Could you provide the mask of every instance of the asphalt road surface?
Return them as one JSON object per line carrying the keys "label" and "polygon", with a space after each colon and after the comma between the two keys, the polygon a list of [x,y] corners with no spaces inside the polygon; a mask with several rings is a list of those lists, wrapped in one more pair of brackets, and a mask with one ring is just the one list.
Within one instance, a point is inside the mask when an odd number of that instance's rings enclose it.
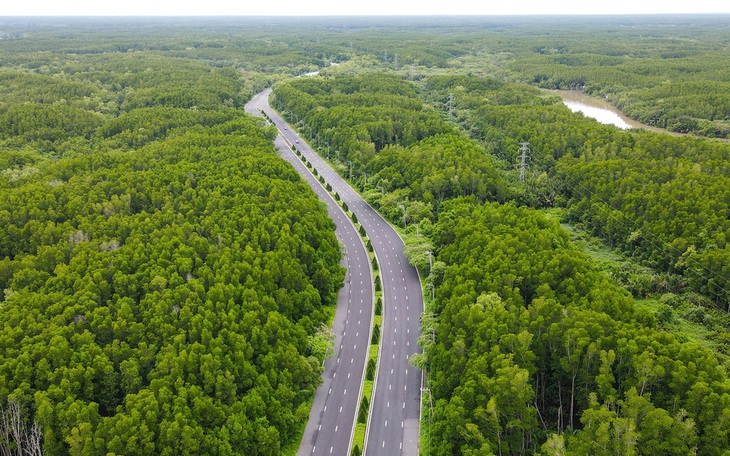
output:
{"label": "asphalt road surface", "polygon": [[[357,416],[363,378],[370,342],[374,289],[369,256],[358,232],[339,206],[314,176],[292,151],[280,134],[274,142],[283,158],[289,161],[327,205],[329,215],[336,224],[336,235],[344,247],[343,264],[347,269],[344,285],[339,294],[333,329],[336,335],[335,344],[335,354],[325,362],[323,377],[324,381],[317,390],[304,435],[297,454],[302,456],[321,455],[349,455],[351,441]],[[271,115],[267,100],[268,91],[254,97],[245,107],[248,112],[259,115],[257,108],[261,108]],[[277,125],[293,144],[297,140],[288,133],[278,121]]]}
{"label": "asphalt road surface", "polygon": [[[300,138],[268,104],[270,89],[257,95],[249,105],[262,109],[271,118],[286,140],[295,145],[347,204],[365,229],[372,243],[379,262],[383,289],[383,317],[381,326],[380,355],[369,419],[364,451],[367,456],[381,456],[398,455],[417,456],[419,452],[420,400],[422,375],[421,371],[409,365],[410,356],[421,351],[417,344],[420,326],[419,321],[423,308],[423,299],[420,279],[416,270],[408,262],[403,253],[403,242],[395,230],[371,207]],[[350,407],[356,411],[359,395],[336,395],[341,407]],[[325,426],[324,421],[315,438],[336,433],[331,425]],[[308,428],[318,406],[316,398]],[[347,455],[347,452],[334,451],[330,454]],[[348,360],[340,356],[340,363],[347,364]],[[303,447],[309,437],[305,432]]]}

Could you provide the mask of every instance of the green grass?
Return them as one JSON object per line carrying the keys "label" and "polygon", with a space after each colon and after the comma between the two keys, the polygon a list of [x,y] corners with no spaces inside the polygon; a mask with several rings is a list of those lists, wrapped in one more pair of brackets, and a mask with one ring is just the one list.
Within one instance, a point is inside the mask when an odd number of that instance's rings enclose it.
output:
{"label": "green grass", "polygon": [[364,439],[366,428],[366,423],[357,423],[353,439],[353,443],[352,448],[354,449],[356,445],[360,448],[362,452],[364,444]]}
{"label": "green grass", "polygon": [[650,311],[658,318],[660,327],[665,330],[672,333],[683,341],[697,343],[715,351],[719,348],[713,338],[714,332],[706,326],[683,317],[683,308],[675,309],[662,302],[660,298],[650,297],[652,298],[635,299],[636,305]]}
{"label": "green grass", "polygon": [[430,407],[429,395],[425,392],[421,397],[421,406],[422,414],[420,434],[420,454],[430,454],[430,426],[431,422],[429,413]]}
{"label": "green grass", "polygon": [[[353,449],[357,444],[362,451],[364,444],[365,433],[367,424],[367,419],[365,423],[357,423],[356,426],[352,445]],[[363,386],[363,390],[362,397],[368,399],[368,403],[371,404],[372,402],[372,393],[374,381],[369,380],[365,380]],[[377,352],[377,345],[371,345],[371,353],[373,352],[372,348],[375,347]],[[362,405],[362,399],[360,403]],[[359,414],[359,408],[358,411]],[[368,412],[369,415],[369,409]]]}
{"label": "green grass", "polygon": [[374,380],[366,380],[363,385],[363,397],[367,397],[369,402],[372,398],[372,393],[374,384]]}
{"label": "green grass", "polygon": [[616,265],[620,265],[626,261],[622,254],[613,250],[600,239],[591,235],[591,234],[572,224],[564,222],[566,211],[564,208],[545,209],[543,212],[547,218],[559,221],[562,228],[569,232],[573,243],[581,250],[590,256],[600,264],[608,263]]}
{"label": "green grass", "polygon": [[[713,351],[717,356],[720,363],[730,372],[730,341],[724,336],[730,326],[730,315],[712,306],[693,304],[690,295],[666,293],[656,293],[646,298],[635,297],[636,306],[653,314],[657,322],[657,329],[669,332],[683,342],[697,343]],[[565,208],[545,209],[544,213],[547,217],[560,221],[562,227],[570,233],[571,239],[578,248],[591,257],[600,270],[607,271],[625,265],[631,265],[648,273],[654,273],[651,269],[612,249],[601,240],[575,225],[563,222]]]}
{"label": "green grass", "polygon": [[[374,344],[370,346],[369,353],[369,359],[375,359],[377,363],[378,352],[378,349],[379,345],[375,344]],[[378,318],[380,317],[375,317]]]}
{"label": "green grass", "polygon": [[[313,150],[340,175],[347,181],[346,174],[348,168],[334,160],[334,157],[328,159],[323,151],[313,146]],[[353,438],[352,447],[359,446],[360,450],[363,450],[364,440],[366,430],[367,422],[365,423],[356,423],[356,426]],[[417,237],[415,233],[411,233],[397,226],[393,225],[406,244],[411,243],[421,243],[429,240],[423,236]],[[374,381],[365,380],[363,386],[363,393],[362,397],[367,397],[370,404],[372,400],[372,393]],[[369,189],[362,191],[356,186],[351,186],[361,197],[367,201],[371,201],[375,190]],[[374,359],[377,367],[378,359],[379,344],[371,344],[369,350],[368,359]],[[372,325],[382,325],[382,315],[374,315]],[[382,300],[382,290],[375,292],[374,299],[374,304],[380,297]],[[381,275],[380,266],[377,271],[373,270],[373,276]],[[368,252],[371,262],[375,257],[375,252]],[[359,231],[361,224],[358,222],[354,224],[356,229]],[[368,236],[362,236],[363,242],[367,244]],[[287,453],[287,456],[296,453],[296,448],[294,448],[294,453]],[[342,206],[345,202],[341,200],[338,203]],[[330,194],[334,197],[335,192],[331,190]],[[350,211],[348,210],[348,216],[350,216]],[[381,328],[381,338],[382,336],[382,326]]]}
{"label": "green grass", "polygon": [[[286,445],[281,448],[281,452],[282,456],[295,456],[298,450],[303,436],[307,421],[302,421],[304,422],[298,423],[298,428],[296,432],[296,438]],[[309,407],[307,408],[311,409],[312,403],[314,398],[308,403]]]}

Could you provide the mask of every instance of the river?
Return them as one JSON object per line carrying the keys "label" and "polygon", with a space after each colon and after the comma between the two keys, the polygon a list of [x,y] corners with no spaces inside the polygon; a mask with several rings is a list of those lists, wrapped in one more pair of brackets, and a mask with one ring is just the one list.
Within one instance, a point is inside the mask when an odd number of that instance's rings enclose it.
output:
{"label": "river", "polygon": [[580,91],[562,90],[549,91],[558,95],[562,98],[564,104],[574,112],[582,112],[585,116],[594,118],[599,122],[605,124],[614,125],[622,129],[638,128],[661,133],[668,133],[674,135],[681,135],[659,128],[650,126],[639,122],[630,118],[624,114],[614,106],[605,100],[587,95]]}
{"label": "river", "polygon": [[[303,74],[296,77],[310,77],[319,75],[320,71],[318,69],[317,71],[309,72]],[[339,66],[340,64],[341,63],[331,62],[330,61],[330,66]]]}

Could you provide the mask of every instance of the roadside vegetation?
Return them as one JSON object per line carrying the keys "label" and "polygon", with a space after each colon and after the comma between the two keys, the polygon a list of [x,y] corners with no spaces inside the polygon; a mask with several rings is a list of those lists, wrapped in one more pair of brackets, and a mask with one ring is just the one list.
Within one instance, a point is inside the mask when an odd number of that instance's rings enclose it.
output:
{"label": "roadside vegetation", "polygon": [[[683,269],[663,268],[664,246],[672,241],[621,244],[617,240],[631,237],[624,224],[601,220],[592,225],[577,216],[595,191],[576,192],[575,186],[590,183],[575,170],[576,183],[565,180],[566,170],[594,163],[596,176],[605,175],[614,197],[631,188],[607,164],[620,157],[646,182],[666,180],[671,185],[684,185],[685,176],[665,173],[655,176],[643,161],[677,160],[692,163],[727,153],[725,143],[649,133],[620,132],[570,112],[558,99],[526,86],[466,76],[434,76],[415,86],[392,76],[364,75],[290,81],[275,87],[275,104],[319,142],[322,152],[336,149],[344,176],[350,176],[361,191],[391,221],[418,232],[407,248],[412,262],[420,268],[437,299],[428,303],[422,345],[425,353],[413,363],[428,370],[433,409],[426,442],[432,454],[549,454],[638,453],[660,449],[663,454],[720,454],[728,443],[728,429],[718,426],[730,403],[723,342],[704,344],[701,337],[688,337],[693,313],[709,315],[696,300],[725,311],[726,296],[707,287],[712,283],[727,286],[721,268],[716,283],[691,280],[703,271],[702,255],[723,255],[721,246],[695,232],[695,243],[711,242],[712,247],[691,249]],[[631,258],[625,267],[612,269],[581,253],[557,221],[542,214],[540,208],[563,206],[563,217],[585,226]],[[694,216],[674,209],[671,197],[663,197],[660,184],[656,193],[635,193],[658,202],[644,206],[665,209],[654,216],[617,205],[611,215],[633,220],[654,236],[653,223],[696,226]],[[711,194],[704,217],[711,220],[724,202],[724,177],[719,172],[694,189]],[[511,165],[523,140],[531,143],[532,167],[523,183]],[[635,301],[660,296],[661,305]],[[436,261],[431,266],[427,252],[433,249]],[[705,326],[704,335],[723,328]],[[708,413],[708,397],[716,398]]]}
{"label": "roadside vegetation", "polygon": [[330,321],[343,276],[334,226],[312,191],[273,150],[274,132],[239,110],[251,90],[249,76],[232,67],[216,68],[202,62],[145,52],[75,55],[8,51],[19,42],[2,42],[4,64],[0,76],[0,289],[0,399],[3,455],[42,447],[45,454],[248,454],[275,455],[300,437],[328,348],[326,324]]}
{"label": "roadside vegetation", "polygon": [[[376,25],[365,19],[278,19],[273,23],[216,19],[105,20],[93,19],[43,19],[31,24],[2,19],[0,37],[0,415],[23,421],[21,440],[50,454],[276,454],[296,448],[330,339],[322,325],[330,320],[342,276],[333,226],[312,193],[272,150],[272,131],[241,112],[248,97],[275,83],[273,102],[387,219],[404,228],[408,258],[421,272],[428,298],[422,341],[424,353],[412,362],[428,371],[427,446],[431,454],[722,454],[730,446],[728,361],[730,293],[728,143],[695,136],[727,138],[730,120],[726,17],[610,18],[606,19],[475,18],[450,21],[385,19]],[[620,131],[575,114],[537,87],[581,90],[605,98],[639,121],[691,136]],[[514,166],[521,142],[529,143],[531,159],[523,182]],[[602,244],[602,253],[583,254],[576,237]],[[318,69],[324,77],[290,79]]]}

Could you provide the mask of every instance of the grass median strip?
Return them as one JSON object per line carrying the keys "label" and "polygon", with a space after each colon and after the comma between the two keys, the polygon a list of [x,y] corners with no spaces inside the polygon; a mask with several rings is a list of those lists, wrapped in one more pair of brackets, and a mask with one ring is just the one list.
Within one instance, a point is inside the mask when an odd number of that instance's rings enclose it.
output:
{"label": "grass median strip", "polygon": [[316,171],[312,165],[294,145],[292,149],[300,160],[310,169],[324,187],[341,207],[345,213],[349,217],[361,236],[368,252],[373,276],[375,294],[374,298],[375,306],[371,329],[371,338],[365,373],[359,405],[355,429],[352,438],[350,455],[361,456],[364,443],[375,377],[377,369],[382,315],[382,287],[379,272],[380,268],[371,242],[364,228],[359,222],[356,215],[350,211],[348,206],[326,181],[323,176]]}

